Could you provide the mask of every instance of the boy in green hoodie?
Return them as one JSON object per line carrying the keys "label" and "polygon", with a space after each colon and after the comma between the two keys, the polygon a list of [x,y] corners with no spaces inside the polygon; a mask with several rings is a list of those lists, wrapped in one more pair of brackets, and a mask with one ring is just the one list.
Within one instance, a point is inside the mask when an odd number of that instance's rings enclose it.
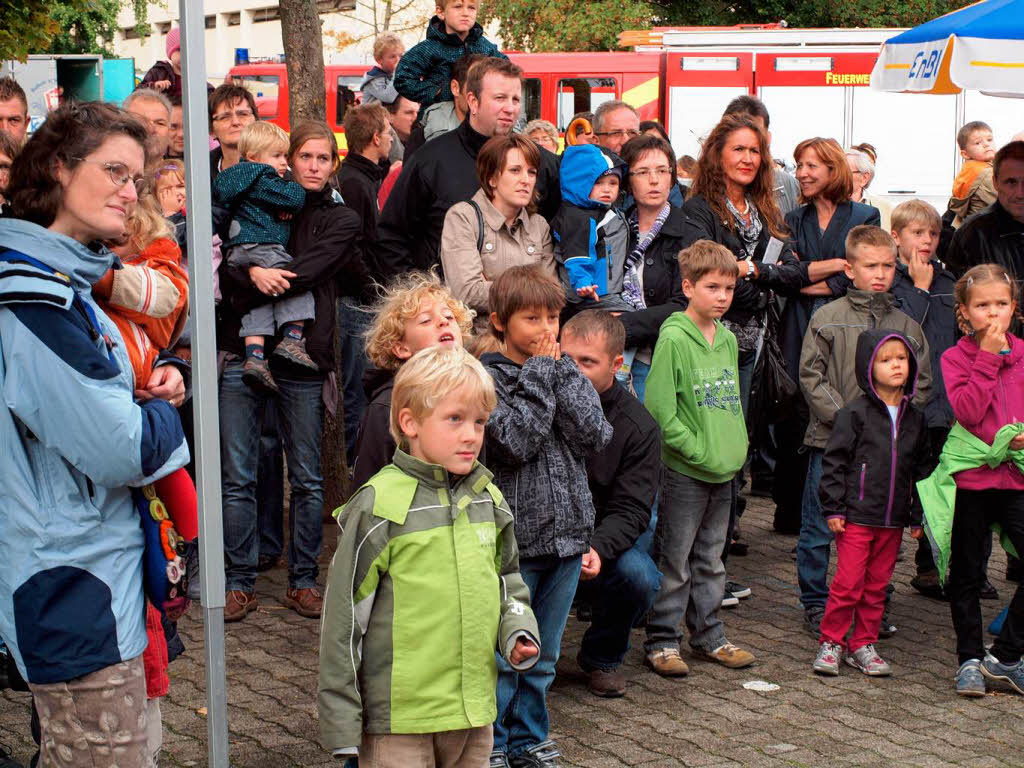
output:
{"label": "boy in green hoodie", "polygon": [[664,578],[646,629],[646,664],[665,677],[684,677],[690,669],[680,655],[681,624],[685,616],[693,656],[714,661],[733,669],[752,665],[755,656],[727,642],[718,612],[724,594],[726,577],[720,554],[724,548],[732,499],[732,480],[746,458],[748,442],[737,377],[738,348],[735,336],[719,321],[731,304],[737,278],[736,257],[724,246],[701,239],[679,254],[682,289],[689,303],[685,311],[672,314],[661,327],[648,378],[645,405],[661,428],[663,472],[654,554]]}

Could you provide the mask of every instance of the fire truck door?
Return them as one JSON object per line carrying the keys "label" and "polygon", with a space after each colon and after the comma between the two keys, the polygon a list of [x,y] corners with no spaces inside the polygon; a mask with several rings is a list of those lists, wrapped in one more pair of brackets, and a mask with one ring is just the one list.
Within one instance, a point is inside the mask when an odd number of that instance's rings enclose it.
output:
{"label": "fire truck door", "polygon": [[753,53],[711,52],[667,54],[666,70],[668,102],[666,110],[668,132],[674,149],[679,157],[686,155],[696,158],[700,152],[701,142],[720,119],[727,104],[737,96],[750,93],[753,82]]}

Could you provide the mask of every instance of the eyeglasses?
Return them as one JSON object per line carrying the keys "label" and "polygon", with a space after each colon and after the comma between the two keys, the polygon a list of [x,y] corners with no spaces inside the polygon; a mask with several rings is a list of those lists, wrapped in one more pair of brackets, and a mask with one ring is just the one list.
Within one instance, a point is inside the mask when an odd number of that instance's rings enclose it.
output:
{"label": "eyeglasses", "polygon": [[113,184],[119,188],[125,186],[130,180],[139,192],[145,181],[143,176],[133,177],[128,167],[122,163],[107,163],[95,160],[91,160],[86,158],[70,158],[77,161],[98,165],[106,171]]}
{"label": "eyeglasses", "polygon": [[222,122],[231,119],[233,116],[241,121],[249,119],[254,117],[254,112],[250,109],[237,109],[239,110],[230,111],[217,114],[212,117],[212,122]]}
{"label": "eyeglasses", "polygon": [[663,178],[670,176],[672,172],[671,168],[665,167],[660,167],[656,168],[646,168],[629,171],[629,176],[635,178],[646,177],[653,181],[657,181]]}
{"label": "eyeglasses", "polygon": [[639,130],[626,129],[621,130],[602,132],[596,132],[595,135],[600,136],[623,138],[627,139],[636,137],[640,135]]}

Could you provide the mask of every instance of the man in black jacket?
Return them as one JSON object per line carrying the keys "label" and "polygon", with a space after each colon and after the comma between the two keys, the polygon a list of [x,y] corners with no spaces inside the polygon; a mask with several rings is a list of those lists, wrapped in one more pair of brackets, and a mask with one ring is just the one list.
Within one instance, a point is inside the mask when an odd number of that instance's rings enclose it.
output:
{"label": "man in black jacket", "polygon": [[[383,209],[378,228],[377,255],[379,273],[374,276],[382,282],[395,275],[414,269],[425,270],[440,264],[439,253],[440,238],[446,213],[455,203],[469,200],[480,186],[476,171],[476,155],[490,137],[510,134],[519,116],[522,93],[522,70],[505,59],[488,58],[471,67],[467,81],[467,101],[470,111],[469,116],[457,129],[441,135],[422,147],[404,167]],[[550,221],[560,206],[557,157],[542,148],[542,159],[537,182],[539,212]]]}
{"label": "man in black jacket", "polygon": [[[597,514],[590,552],[585,558],[578,595],[593,605],[593,621],[582,640],[578,663],[589,675],[589,691],[601,697],[622,697],[626,679],[619,669],[628,649],[631,630],[651,608],[662,577],[649,554],[652,532],[652,512],[661,475],[660,439],[658,425],[636,398],[615,382],[615,374],[622,364],[625,333],[621,322],[607,311],[594,309],[578,313],[564,326],[560,349],[572,358],[597,389],[605,416],[613,428],[612,442],[588,461],[588,480]],[[598,576],[588,579],[587,561],[599,563]]]}
{"label": "man in black jacket", "polygon": [[[378,102],[348,108],[344,121],[344,128],[349,150],[340,167],[337,178],[344,203],[359,215],[361,223],[361,260],[370,274],[376,274],[373,263],[379,213],[378,194],[386,172],[385,165],[393,140],[386,109]],[[366,361],[364,349],[366,332],[372,321],[371,309],[352,298],[344,297],[343,289],[339,315],[340,348],[342,361],[342,386],[346,442],[347,466],[353,466],[360,422],[367,405],[363,384]],[[338,279],[349,280],[349,275],[342,273]]]}
{"label": "man in black jacket", "polygon": [[[985,263],[996,263],[1006,268],[1019,280],[1024,279],[1024,141],[1014,141],[1002,147],[993,160],[993,174],[998,201],[968,219],[955,233],[946,257],[948,265],[958,276],[974,265]],[[1019,330],[1019,326],[1011,331],[1017,334]]]}

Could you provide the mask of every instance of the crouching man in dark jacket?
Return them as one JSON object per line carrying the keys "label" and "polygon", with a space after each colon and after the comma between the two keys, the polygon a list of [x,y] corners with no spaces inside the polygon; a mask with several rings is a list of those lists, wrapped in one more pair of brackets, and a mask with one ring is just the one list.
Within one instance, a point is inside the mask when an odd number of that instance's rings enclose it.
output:
{"label": "crouching man in dark jacket", "polygon": [[578,663],[589,675],[589,691],[601,697],[621,697],[625,691],[625,676],[618,670],[629,647],[630,631],[652,606],[662,577],[648,552],[651,538],[648,532],[661,472],[659,427],[640,402],[614,380],[622,361],[625,333],[622,323],[608,311],[593,309],[576,314],[563,328],[561,343],[562,353],[570,355],[598,391],[605,417],[614,430],[611,442],[587,462],[587,475],[597,514],[590,555],[601,560],[598,575],[588,580],[585,568],[576,594],[593,605],[593,622],[583,637]]}

